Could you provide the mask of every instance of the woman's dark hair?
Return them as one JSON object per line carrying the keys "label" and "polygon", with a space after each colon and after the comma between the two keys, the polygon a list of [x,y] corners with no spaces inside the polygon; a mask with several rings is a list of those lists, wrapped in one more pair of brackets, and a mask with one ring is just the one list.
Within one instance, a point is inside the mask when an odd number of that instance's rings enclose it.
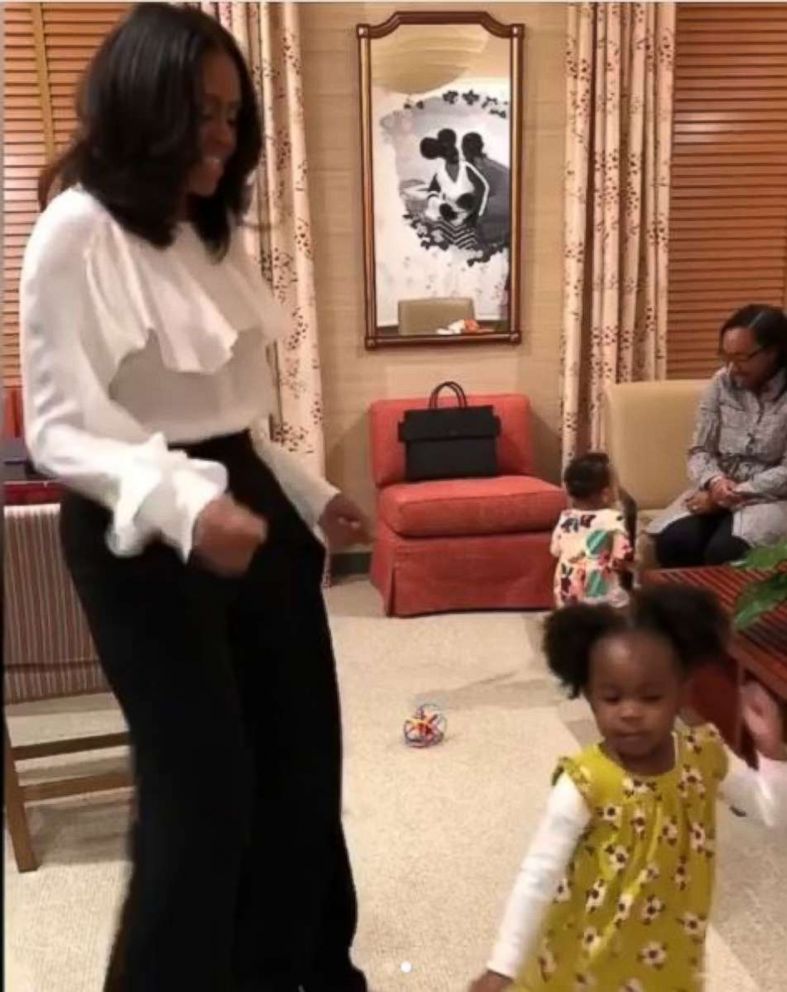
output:
{"label": "woman's dark hair", "polygon": [[760,349],[776,349],[780,368],[787,369],[787,314],[778,307],[765,304],[750,304],[740,309],[724,322],[720,331],[720,344],[728,331],[737,328],[745,328],[751,331]]}
{"label": "woman's dark hair", "polygon": [[68,150],[43,172],[39,185],[39,199],[43,208],[56,181],[63,189],[78,183],[97,198],[123,227],[161,248],[171,244],[188,172],[200,160],[201,84],[203,59],[210,53],[222,52],[231,58],[240,76],[241,102],[236,124],[237,144],[214,194],[208,198],[193,197],[189,215],[203,241],[218,255],[227,250],[232,224],[241,218],[248,204],[248,177],[259,161],[262,145],[260,120],[252,81],[241,52],[231,35],[212,18],[198,10],[161,3],[141,3],[107,36],[88,67],[77,98],[78,129]]}
{"label": "woman's dark hair", "polygon": [[665,584],[640,590],[634,593],[626,610],[619,610],[607,605],[576,604],[556,611],[546,621],[543,644],[549,668],[568,690],[571,698],[577,698],[586,688],[590,678],[590,661],[593,649],[603,639],[633,631],[644,632],[663,638],[670,644],[684,673],[688,673],[699,664],[723,653],[728,632],[728,620],[715,595],[709,591],[690,586],[669,585]]}
{"label": "woman's dark hair", "polygon": [[599,452],[590,452],[584,455],[578,456],[570,461],[564,472],[563,481],[567,491],[573,499],[583,500],[596,496],[611,485],[612,477],[609,459],[607,454]]}
{"label": "woman's dark hair", "polygon": [[471,161],[484,156],[484,143],[481,135],[476,132],[469,132],[463,136],[461,144],[462,151],[466,159]]}

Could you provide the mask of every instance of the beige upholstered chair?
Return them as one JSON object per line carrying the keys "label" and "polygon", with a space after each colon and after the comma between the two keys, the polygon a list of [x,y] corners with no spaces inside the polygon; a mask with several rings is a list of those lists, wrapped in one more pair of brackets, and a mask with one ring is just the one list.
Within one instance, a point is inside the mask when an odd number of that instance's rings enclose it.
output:
{"label": "beige upholstered chair", "polygon": [[643,533],[648,524],[688,486],[686,463],[700,397],[707,384],[706,380],[665,380],[653,382],[621,383],[608,386],[603,397],[603,414],[607,450],[621,486],[637,507],[637,558],[643,568],[654,564],[652,541]]}
{"label": "beige upholstered chair", "polygon": [[429,298],[400,300],[398,304],[398,334],[407,336],[434,335],[439,328],[444,328],[456,320],[474,319],[474,304],[471,298]]}
{"label": "beige upholstered chair", "polygon": [[[110,691],[98,663],[82,610],[62,556],[58,530],[59,508],[57,504],[11,506],[5,509],[4,603],[4,688],[6,705],[61,697]],[[117,747],[129,743],[126,732],[13,747],[4,713],[4,760],[6,818],[19,871],[32,871],[38,867],[28,823],[26,805],[35,801],[127,787],[132,783],[129,770],[22,785],[18,777],[17,761]]]}

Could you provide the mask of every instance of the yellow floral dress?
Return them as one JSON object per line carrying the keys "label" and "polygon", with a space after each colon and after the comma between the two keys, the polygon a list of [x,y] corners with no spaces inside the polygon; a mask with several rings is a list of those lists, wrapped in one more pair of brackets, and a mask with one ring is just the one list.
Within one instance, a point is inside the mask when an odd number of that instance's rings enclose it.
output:
{"label": "yellow floral dress", "polygon": [[716,730],[708,726],[676,734],[676,764],[672,771],[656,777],[634,777],[606,756],[596,744],[574,759],[562,759],[555,775],[569,774],[591,810],[591,818],[546,917],[536,953],[526,963],[514,987],[521,992],[586,992],[699,992],[703,987],[704,943],[713,886],[716,831],[715,810],[718,788],[728,772],[725,748]]}

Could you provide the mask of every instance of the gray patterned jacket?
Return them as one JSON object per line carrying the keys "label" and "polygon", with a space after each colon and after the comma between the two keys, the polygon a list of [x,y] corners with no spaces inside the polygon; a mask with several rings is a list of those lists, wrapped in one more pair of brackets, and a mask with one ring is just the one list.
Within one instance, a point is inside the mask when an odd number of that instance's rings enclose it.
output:
{"label": "gray patterned jacket", "polygon": [[[713,378],[701,400],[694,434],[688,454],[688,474],[696,490],[705,487],[715,475],[722,474],[737,482],[740,491],[751,496],[752,500],[734,511],[733,534],[752,545],[771,545],[787,538],[787,388],[787,374],[782,369],[759,394],[737,387],[727,370],[721,370]],[[689,492],[683,492],[648,528],[649,533],[656,534],[675,521],[689,515],[684,503]]]}

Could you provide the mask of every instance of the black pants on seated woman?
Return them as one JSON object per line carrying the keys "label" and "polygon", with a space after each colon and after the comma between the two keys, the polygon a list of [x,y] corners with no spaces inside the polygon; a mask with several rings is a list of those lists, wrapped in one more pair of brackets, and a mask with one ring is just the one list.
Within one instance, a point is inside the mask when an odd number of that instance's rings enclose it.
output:
{"label": "black pants on seated woman", "polygon": [[726,511],[707,514],[694,514],[676,520],[655,536],[657,559],[662,568],[674,568],[719,565],[740,559],[751,548],[747,542],[733,535],[733,514]]}

